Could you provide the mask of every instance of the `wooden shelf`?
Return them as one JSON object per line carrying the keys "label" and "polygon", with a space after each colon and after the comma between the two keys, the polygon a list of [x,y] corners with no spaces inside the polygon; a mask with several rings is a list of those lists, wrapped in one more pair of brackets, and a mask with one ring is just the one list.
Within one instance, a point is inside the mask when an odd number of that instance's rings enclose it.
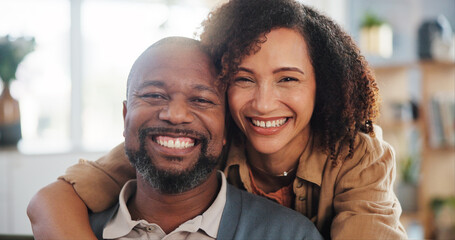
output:
{"label": "wooden shelf", "polygon": [[[382,104],[380,124],[384,132],[384,139],[390,143],[396,150],[398,162],[409,153],[409,145],[415,142],[422,144],[418,149],[421,160],[418,188],[418,209],[414,212],[404,212],[401,218],[404,225],[413,222],[417,222],[423,226],[425,238],[431,238],[435,236],[434,230],[433,217],[430,207],[430,202],[434,197],[443,196],[455,196],[455,147],[432,148],[429,143],[430,130],[429,126],[429,100],[436,94],[443,93],[455,98],[455,63],[428,61],[422,61],[394,66],[379,66],[374,69],[383,102]],[[420,118],[415,121],[404,121],[396,120],[392,107],[395,103],[405,103],[411,101],[410,86],[411,71],[417,70],[421,71],[421,77],[419,89],[421,89],[421,96],[418,109]],[[420,133],[420,139],[409,139],[408,131],[415,127]]]}

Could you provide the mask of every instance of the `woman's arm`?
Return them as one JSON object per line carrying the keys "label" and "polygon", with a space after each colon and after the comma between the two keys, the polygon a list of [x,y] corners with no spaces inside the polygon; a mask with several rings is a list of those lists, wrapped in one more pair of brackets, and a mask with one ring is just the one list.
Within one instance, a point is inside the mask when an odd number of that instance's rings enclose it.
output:
{"label": "woman's arm", "polygon": [[91,231],[88,218],[87,208],[94,212],[99,212],[105,210],[117,202],[120,190],[126,181],[135,177],[135,170],[131,165],[124,152],[123,144],[120,144],[95,162],[83,160],[67,169],[65,175],[61,176],[60,180],[40,190],[30,202],[27,212],[31,221],[34,234],[39,239],[89,239],[96,237]]}
{"label": "woman's arm", "polygon": [[27,211],[28,216],[31,222],[33,232],[35,239],[97,239],[89,226],[88,210],[86,206],[73,189],[72,185],[62,180],[59,180],[41,189],[32,199],[28,206]]}
{"label": "woman's arm", "polygon": [[100,212],[107,209],[118,201],[118,196],[122,187],[127,181],[136,177],[136,172],[130,163],[124,151],[124,144],[122,143],[115,147],[107,154],[95,161],[80,160],[79,163],[72,166],[67,169],[65,175],[59,177],[72,185],[78,195],[92,212]]}

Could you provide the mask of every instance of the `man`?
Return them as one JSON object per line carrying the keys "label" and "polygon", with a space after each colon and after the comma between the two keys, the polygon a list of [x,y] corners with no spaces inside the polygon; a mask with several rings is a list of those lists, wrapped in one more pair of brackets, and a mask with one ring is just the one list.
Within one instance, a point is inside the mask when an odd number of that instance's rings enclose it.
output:
{"label": "man", "polygon": [[216,81],[217,71],[208,55],[203,50],[198,41],[185,38],[174,37],[161,40],[150,47],[137,59],[131,70],[128,80],[127,99],[123,104],[125,151],[136,172],[137,180],[132,180],[126,183],[121,191],[118,204],[107,210],[90,216],[90,223],[98,239],[139,239],[306,239],[321,239],[320,234],[311,222],[301,214],[265,199],[237,189],[227,184],[224,174],[216,171],[225,140],[225,88]]}

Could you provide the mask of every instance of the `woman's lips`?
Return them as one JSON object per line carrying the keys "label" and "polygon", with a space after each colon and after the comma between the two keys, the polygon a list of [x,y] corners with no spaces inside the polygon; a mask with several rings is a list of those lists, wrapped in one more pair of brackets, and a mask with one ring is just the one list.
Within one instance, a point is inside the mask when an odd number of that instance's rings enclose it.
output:
{"label": "woman's lips", "polygon": [[248,119],[253,130],[259,134],[264,135],[271,135],[275,134],[281,130],[287,125],[288,121],[291,118],[285,117],[276,117],[274,118],[246,118]]}

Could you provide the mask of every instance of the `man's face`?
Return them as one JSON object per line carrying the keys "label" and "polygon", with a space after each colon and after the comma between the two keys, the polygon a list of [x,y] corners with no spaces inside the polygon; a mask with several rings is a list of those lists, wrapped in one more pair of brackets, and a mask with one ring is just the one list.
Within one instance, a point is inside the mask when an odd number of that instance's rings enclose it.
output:
{"label": "man's face", "polygon": [[186,47],[173,44],[156,47],[148,50],[134,65],[129,85],[128,100],[124,105],[124,126],[125,148],[129,158],[139,173],[153,187],[165,193],[180,193],[191,189],[204,182],[218,163],[224,142],[224,121],[225,113],[224,92],[216,86],[216,75],[208,57],[195,47]]}

